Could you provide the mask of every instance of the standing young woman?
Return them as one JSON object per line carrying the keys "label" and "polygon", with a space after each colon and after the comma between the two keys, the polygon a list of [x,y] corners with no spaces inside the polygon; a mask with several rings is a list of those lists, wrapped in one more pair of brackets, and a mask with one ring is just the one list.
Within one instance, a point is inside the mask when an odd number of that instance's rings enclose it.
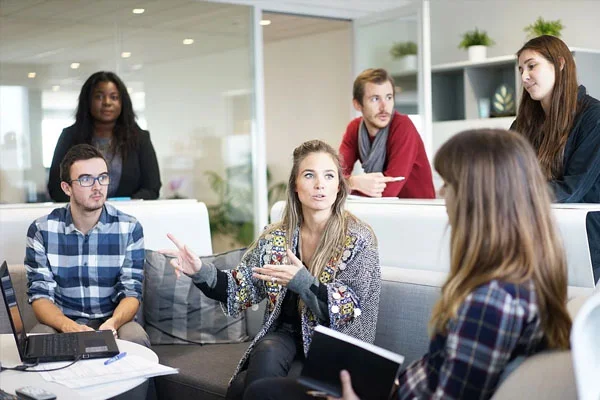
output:
{"label": "standing young woman", "polygon": [[108,197],[129,197],[137,199],[157,199],[161,185],[159,169],[155,152],[148,131],[142,130],[136,123],[132,103],[126,87],[117,75],[111,72],[99,71],[90,76],[81,88],[75,123],[62,131],[56,146],[49,174],[48,189],[51,198],[58,203],[70,201],[60,186],[60,164],[64,156],[72,146],[83,143],[92,144],[102,152],[109,165],[110,182],[108,190]]}
{"label": "standing young woman", "polygon": [[[523,85],[522,97],[517,118],[510,128],[525,136],[534,147],[544,175],[553,189],[555,201],[563,203],[600,203],[600,102],[588,95],[584,86],[578,86],[576,67],[572,54],[565,43],[556,37],[544,35],[530,40],[517,52],[519,69]],[[588,216],[587,227],[595,281],[600,278],[600,219],[595,212]]]}
{"label": "standing young woman", "polygon": [[186,273],[207,296],[221,301],[227,314],[235,316],[247,308],[268,298],[263,326],[242,358],[232,378],[227,395],[227,399],[241,399],[249,385],[267,378],[288,376],[293,361],[302,361],[310,345],[313,329],[320,324],[372,343],[375,336],[381,284],[377,242],[373,232],[369,227],[344,209],[348,188],[335,150],[323,141],[313,140],[300,145],[293,153],[293,165],[288,184],[286,205],[282,221],[267,227],[260,237],[248,250],[237,267],[228,271],[220,271],[210,264],[203,265],[200,259],[170,235],[178,250],[162,252],[175,257],[171,262],[177,273]]}
{"label": "standing young woman", "polygon": [[[571,321],[566,309],[567,291],[567,274],[565,256],[552,216],[548,187],[531,146],[517,133],[500,130],[478,130],[459,133],[442,145],[434,159],[434,166],[444,181],[442,193],[445,198],[450,228],[450,271],[430,320],[431,336],[429,350],[422,358],[414,362],[399,376],[398,399],[490,399],[497,387],[501,376],[510,361],[522,356],[529,356],[545,349],[568,349]],[[309,399],[292,380],[271,379],[255,384],[249,391],[253,398],[272,399]],[[356,399],[348,372],[341,372],[345,400]],[[262,392],[269,392],[268,396],[256,396]]]}

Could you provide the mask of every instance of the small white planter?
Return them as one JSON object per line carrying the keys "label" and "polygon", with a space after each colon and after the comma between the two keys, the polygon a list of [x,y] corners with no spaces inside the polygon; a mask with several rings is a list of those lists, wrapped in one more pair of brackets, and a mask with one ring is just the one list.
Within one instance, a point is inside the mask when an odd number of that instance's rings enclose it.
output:
{"label": "small white planter", "polygon": [[477,46],[472,46],[468,47],[468,53],[469,61],[473,62],[485,60],[487,55],[487,47],[482,45],[475,45]]}
{"label": "small white planter", "polygon": [[404,70],[412,71],[417,69],[417,56],[415,55],[408,55],[403,57],[400,61],[402,66]]}
{"label": "small white planter", "polygon": [[401,58],[392,61],[391,70],[390,72],[395,73],[401,73],[411,71],[417,71],[417,55],[408,55]]}

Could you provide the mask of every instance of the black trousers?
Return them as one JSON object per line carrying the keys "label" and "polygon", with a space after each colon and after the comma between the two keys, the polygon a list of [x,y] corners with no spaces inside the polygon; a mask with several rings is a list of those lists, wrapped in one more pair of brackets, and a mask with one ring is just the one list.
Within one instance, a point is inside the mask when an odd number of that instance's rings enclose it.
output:
{"label": "black trousers", "polygon": [[291,326],[286,324],[282,324],[272,332],[268,333],[256,344],[249,357],[247,369],[239,374],[229,387],[226,396],[226,400],[240,400],[245,398],[245,393],[247,388],[254,383],[268,378],[283,377],[295,377],[299,376],[304,357],[301,338],[299,337],[298,333],[294,332]]}
{"label": "black trousers", "polygon": [[311,396],[307,394],[310,390],[296,382],[296,380],[290,377],[280,378],[268,378],[257,381],[248,386],[245,392],[244,400],[315,400],[315,398],[325,398],[322,396]]}

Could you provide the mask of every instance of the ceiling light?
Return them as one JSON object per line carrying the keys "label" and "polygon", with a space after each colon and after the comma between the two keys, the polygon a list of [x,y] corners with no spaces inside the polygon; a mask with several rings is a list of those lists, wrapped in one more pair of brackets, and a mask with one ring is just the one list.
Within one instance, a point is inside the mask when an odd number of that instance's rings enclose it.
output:
{"label": "ceiling light", "polygon": [[190,45],[194,43],[194,40],[190,38],[187,38],[183,40],[183,44],[186,45]]}
{"label": "ceiling light", "polygon": [[58,85],[53,85],[52,87],[52,91],[55,92],[59,91],[60,90],[60,86]]}
{"label": "ceiling light", "polygon": [[74,63],[71,63],[70,68],[73,69],[78,69],[80,67],[80,63],[76,62],[72,62]]}
{"label": "ceiling light", "polygon": [[131,52],[122,52],[121,55],[122,58],[127,58],[131,57]]}
{"label": "ceiling light", "polygon": [[136,8],[131,11],[135,14],[143,14],[145,11],[145,9],[141,8]]}
{"label": "ceiling light", "polygon": [[263,26],[267,26],[271,24],[271,20],[265,19],[264,19],[260,21],[260,25]]}
{"label": "ceiling light", "polygon": [[32,79],[36,78],[36,72],[29,72],[27,76],[28,76],[28,78]]}

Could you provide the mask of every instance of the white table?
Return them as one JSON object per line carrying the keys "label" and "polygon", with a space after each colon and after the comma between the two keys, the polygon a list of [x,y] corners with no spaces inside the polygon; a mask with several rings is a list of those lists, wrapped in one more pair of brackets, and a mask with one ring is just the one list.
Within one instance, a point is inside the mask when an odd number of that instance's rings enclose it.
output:
{"label": "white table", "polygon": [[[77,399],[84,398],[87,400],[105,399],[119,395],[140,385],[147,380],[144,378],[133,379],[80,389],[71,389],[54,382],[48,382],[37,372],[29,372],[13,371],[7,370],[0,373],[0,388],[7,392],[14,394],[16,389],[27,385],[43,388],[55,394],[58,399]],[[22,364],[21,363],[13,334],[0,334],[0,360],[3,367],[11,367]],[[143,346],[123,340],[117,339],[117,344],[120,352],[126,352],[130,355],[135,355],[140,356],[152,362],[158,363],[158,356],[151,350]]]}

